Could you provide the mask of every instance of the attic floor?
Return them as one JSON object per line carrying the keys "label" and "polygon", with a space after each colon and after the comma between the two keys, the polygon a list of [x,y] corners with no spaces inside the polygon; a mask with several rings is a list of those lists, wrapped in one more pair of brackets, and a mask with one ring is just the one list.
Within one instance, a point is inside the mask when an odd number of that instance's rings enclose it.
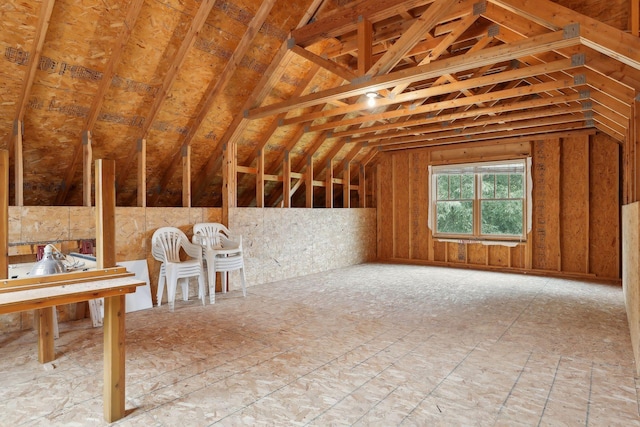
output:
{"label": "attic floor", "polygon": [[[367,264],[248,288],[246,299],[238,290],[217,297],[216,305],[201,306],[198,301],[178,302],[173,313],[164,307],[127,314],[127,416],[118,423],[124,426],[242,426],[246,425],[283,426],[299,425],[320,426],[428,426],[439,425],[518,426],[551,425],[640,426],[637,397],[640,383],[634,376],[633,359],[621,287],[529,276],[414,266]],[[61,337],[56,341],[57,361],[43,366],[37,363],[36,336],[32,331],[0,335],[1,425],[105,425],[102,415],[102,333],[85,320],[61,324]]]}

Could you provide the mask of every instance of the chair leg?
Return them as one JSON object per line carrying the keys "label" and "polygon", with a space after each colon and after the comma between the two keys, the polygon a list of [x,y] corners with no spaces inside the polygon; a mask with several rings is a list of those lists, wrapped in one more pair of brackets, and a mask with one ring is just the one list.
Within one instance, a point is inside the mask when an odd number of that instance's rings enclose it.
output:
{"label": "chair leg", "polygon": [[228,273],[227,271],[223,271],[222,273],[221,271],[222,285],[222,292],[225,293],[226,293],[227,289],[227,277]]}
{"label": "chair leg", "polygon": [[243,296],[246,297],[246,279],[244,269],[244,267],[243,266],[240,270],[242,285]]}
{"label": "chair leg", "polygon": [[166,279],[165,275],[161,274],[160,273],[158,281],[157,298],[157,306],[160,307],[161,305],[164,288],[166,280]]}
{"label": "chair leg", "polygon": [[205,289],[204,276],[204,272],[200,272],[202,273],[198,276],[199,293],[199,297],[202,301],[203,307],[205,304]]}
{"label": "chair leg", "polygon": [[179,280],[182,280],[181,284],[183,300],[186,301],[188,301],[189,295],[189,278],[183,278]]}
{"label": "chair leg", "polygon": [[168,300],[170,311],[174,311],[175,301],[175,297],[178,279],[173,274],[168,277],[167,278],[167,292]]}

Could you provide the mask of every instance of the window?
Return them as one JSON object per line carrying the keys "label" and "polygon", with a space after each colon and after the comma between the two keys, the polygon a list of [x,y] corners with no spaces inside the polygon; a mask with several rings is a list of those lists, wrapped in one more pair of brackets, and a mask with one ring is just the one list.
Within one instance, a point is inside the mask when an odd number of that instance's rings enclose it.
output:
{"label": "window", "polygon": [[522,240],[526,237],[527,199],[527,161],[523,160],[435,166],[431,168],[432,197],[432,229],[436,237],[462,238],[484,240]]}

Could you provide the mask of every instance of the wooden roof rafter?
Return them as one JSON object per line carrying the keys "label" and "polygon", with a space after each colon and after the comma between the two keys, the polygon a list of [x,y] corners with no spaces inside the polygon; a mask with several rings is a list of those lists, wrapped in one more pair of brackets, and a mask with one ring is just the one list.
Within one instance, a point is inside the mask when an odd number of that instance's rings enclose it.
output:
{"label": "wooden roof rafter", "polygon": [[[124,20],[122,29],[113,45],[112,52],[104,71],[97,90],[84,123],[83,132],[92,132],[99,115],[107,92],[110,86],[118,64],[119,64],[131,34],[136,21],[141,11],[144,0],[135,0],[130,3]],[[73,177],[82,158],[84,142],[80,142],[75,145],[72,161],[64,175],[63,184],[58,192],[55,203],[58,205],[64,204],[68,194]]]}
{"label": "wooden roof rafter", "polygon": [[[161,108],[168,96],[188,53],[205,23],[216,1],[217,0],[202,0],[200,5],[179,48],[172,59],[168,70],[163,79],[161,87],[154,99],[151,107],[146,116],[141,129],[139,139],[145,139],[151,127]],[[135,170],[132,166],[135,161],[137,148],[135,144],[131,144],[129,155],[127,157],[126,164],[117,178],[116,187],[121,187],[128,177],[126,171]]]}
{"label": "wooden roof rafter", "polygon": [[181,163],[182,152],[185,148],[190,146],[193,139],[203,124],[215,101],[225,87],[231,79],[242,59],[246,54],[263,24],[266,20],[276,0],[265,0],[250,22],[244,34],[219,77],[211,80],[199,104],[200,108],[195,118],[191,119],[188,128],[190,129],[182,141],[180,148],[176,151],[170,161],[168,168],[164,168],[165,171],[160,182],[160,190],[150,197],[149,202],[153,206],[169,182],[172,178]]}

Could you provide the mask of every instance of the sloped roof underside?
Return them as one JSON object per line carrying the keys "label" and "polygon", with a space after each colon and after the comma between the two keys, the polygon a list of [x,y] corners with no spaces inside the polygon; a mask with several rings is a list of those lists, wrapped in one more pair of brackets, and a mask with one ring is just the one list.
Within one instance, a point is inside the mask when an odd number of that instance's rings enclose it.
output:
{"label": "sloped roof underside", "polygon": [[[221,151],[226,144],[237,145],[238,165],[252,171],[262,151],[267,174],[280,175],[283,159],[288,156],[293,172],[304,173],[309,157],[313,161],[315,179],[322,179],[328,163],[338,170],[370,163],[378,152],[474,141],[500,141],[572,132],[604,132],[623,145],[634,126],[634,107],[640,88],[640,39],[629,33],[631,3],[624,1],[432,0],[265,0],[83,0],[10,0],[0,6],[2,59],[0,63],[0,140],[15,164],[15,135],[22,131],[24,205],[82,205],[83,197],[83,157],[89,140],[92,157],[116,160],[118,206],[136,206],[139,149],[145,145],[147,206],[182,206],[184,157],[189,150],[193,206],[221,206]],[[239,174],[238,199],[241,207],[255,204],[255,176]],[[272,186],[268,204],[277,204],[277,189]],[[369,106],[367,93],[376,93],[375,106]]]}

